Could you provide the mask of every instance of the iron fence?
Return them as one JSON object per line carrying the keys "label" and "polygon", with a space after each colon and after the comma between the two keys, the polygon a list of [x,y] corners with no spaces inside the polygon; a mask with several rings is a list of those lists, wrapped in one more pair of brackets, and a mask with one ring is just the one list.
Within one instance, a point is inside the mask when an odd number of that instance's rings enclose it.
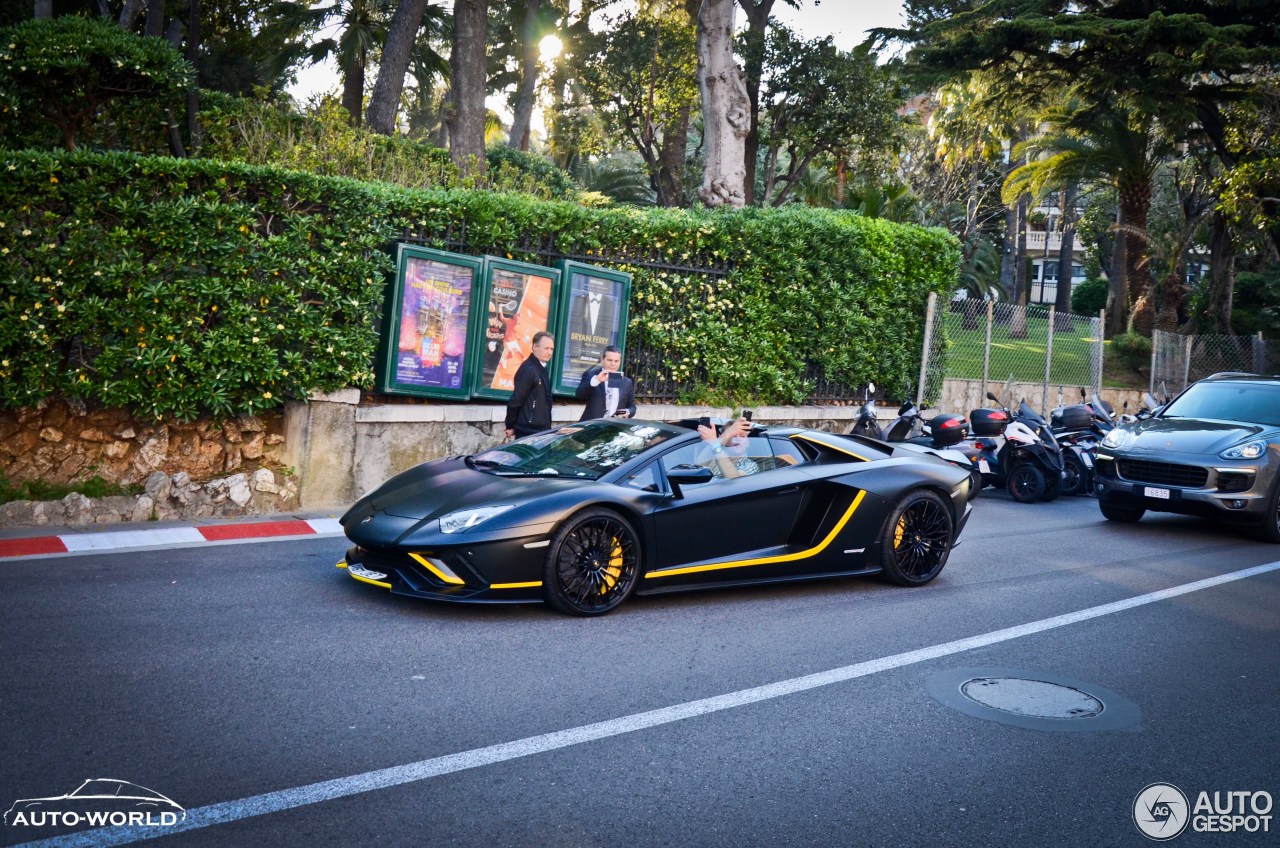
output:
{"label": "iron fence", "polygon": [[1102,377],[1103,317],[1056,312],[1054,307],[1022,306],[1009,303],[970,299],[941,302],[930,296],[919,384],[916,399],[918,405],[935,403],[941,398],[944,380],[966,380],[982,382],[976,397],[983,398],[988,390],[1012,378],[1015,383],[1040,387],[1038,399],[1033,391],[1026,399],[1034,406],[1037,399],[1042,413],[1081,389],[1099,391]]}
{"label": "iron fence", "polygon": [[1150,391],[1162,401],[1165,394],[1172,395],[1179,393],[1193,382],[1215,373],[1226,372],[1241,372],[1263,374],[1272,373],[1280,359],[1280,340],[1265,340],[1260,333],[1254,336],[1220,335],[1216,334],[1184,335],[1157,330],[1153,332]]}
{"label": "iron fence", "polygon": [[[513,255],[520,259],[533,258],[549,266],[562,259],[610,266],[655,277],[683,274],[703,282],[704,297],[732,274],[736,267],[731,261],[696,253],[683,263],[671,263],[660,250],[636,248],[619,251],[587,251],[583,246],[559,244],[553,235],[527,236],[517,244],[497,246],[474,243],[468,236],[467,227],[463,224],[432,235],[419,230],[405,230],[400,237],[402,242],[471,255]],[[638,334],[628,333],[625,371],[635,380],[637,401],[644,403],[676,403],[690,388],[707,383],[706,370],[700,366],[684,377],[676,377],[681,360],[670,352],[649,344]],[[862,398],[863,390],[827,377],[821,366],[810,362],[804,370],[804,380],[814,387],[804,402],[816,405],[843,405]],[[657,306],[633,296],[630,306],[630,327],[642,325],[647,318],[656,318],[665,324],[682,325],[684,317],[690,315],[690,303],[674,303]],[[665,309],[664,314],[652,315],[654,309]]]}

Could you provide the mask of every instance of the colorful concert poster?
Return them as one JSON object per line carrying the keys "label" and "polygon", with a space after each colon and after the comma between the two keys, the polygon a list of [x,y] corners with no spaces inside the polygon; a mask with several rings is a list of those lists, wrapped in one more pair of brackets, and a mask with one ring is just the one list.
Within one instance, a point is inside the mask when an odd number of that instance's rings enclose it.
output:
{"label": "colorful concert poster", "polygon": [[406,260],[399,314],[399,328],[396,348],[394,381],[400,386],[465,390],[467,337],[474,273],[473,268],[410,255]]}
{"label": "colorful concert poster", "polygon": [[616,346],[624,350],[631,278],[625,273],[566,260],[561,263],[561,270],[568,283],[559,311],[556,358],[557,366],[556,392],[563,394],[574,394],[584,371],[598,364],[607,346]]}

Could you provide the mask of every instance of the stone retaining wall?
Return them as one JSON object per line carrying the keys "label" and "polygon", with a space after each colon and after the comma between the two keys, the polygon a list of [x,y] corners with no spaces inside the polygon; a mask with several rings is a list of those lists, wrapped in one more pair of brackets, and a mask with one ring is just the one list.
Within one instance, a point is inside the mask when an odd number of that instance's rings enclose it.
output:
{"label": "stone retaining wall", "polygon": [[53,483],[69,483],[95,476],[124,485],[141,483],[157,470],[172,474],[185,472],[196,480],[207,480],[239,471],[251,473],[262,466],[279,466],[284,440],[282,415],[278,410],[258,416],[242,416],[220,423],[200,419],[189,423],[144,420],[119,409],[87,410],[83,402],[57,400],[40,409],[0,410],[0,467],[13,483],[38,479]]}
{"label": "stone retaining wall", "polygon": [[196,481],[186,472],[179,472],[171,476],[162,471],[154,471],[146,480],[144,493],[134,496],[120,496],[92,499],[78,493],[71,493],[59,501],[16,501],[0,505],[0,526],[86,525],[173,519],[192,519],[216,516],[223,517],[279,513],[295,509],[298,504],[298,486],[292,478],[267,468],[260,468],[251,473],[240,473],[203,482]]}

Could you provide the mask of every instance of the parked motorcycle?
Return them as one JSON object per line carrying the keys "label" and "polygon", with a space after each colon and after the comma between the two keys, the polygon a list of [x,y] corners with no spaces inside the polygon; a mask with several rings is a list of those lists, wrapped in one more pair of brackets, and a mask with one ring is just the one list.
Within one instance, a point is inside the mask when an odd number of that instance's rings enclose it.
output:
{"label": "parked motorcycle", "polygon": [[963,416],[944,413],[925,420],[911,400],[904,402],[898,411],[898,415],[886,430],[879,425],[874,398],[875,385],[869,385],[865,403],[860,407],[858,416],[849,434],[866,436],[909,449],[937,456],[968,471],[971,478],[971,500],[977,497],[984,484],[982,476],[967,455],[954,448],[968,436],[968,422]]}
{"label": "parked motorcycle", "polygon": [[1005,488],[1016,501],[1024,503],[1053,500],[1063,491],[1063,452],[1045,420],[1023,401],[1015,414],[1007,406],[1011,383],[1007,383],[1003,401],[988,391],[987,398],[1001,405],[994,409],[976,409],[969,413],[975,435],[956,447],[966,454],[981,473],[985,484]]}
{"label": "parked motorcycle", "polygon": [[[1089,402],[1056,408],[1050,411],[1050,429],[1062,448],[1063,462],[1063,495],[1091,495],[1095,451],[1099,442],[1115,426],[1110,405],[1094,394]],[[1081,393],[1083,401],[1084,392],[1082,388]]]}

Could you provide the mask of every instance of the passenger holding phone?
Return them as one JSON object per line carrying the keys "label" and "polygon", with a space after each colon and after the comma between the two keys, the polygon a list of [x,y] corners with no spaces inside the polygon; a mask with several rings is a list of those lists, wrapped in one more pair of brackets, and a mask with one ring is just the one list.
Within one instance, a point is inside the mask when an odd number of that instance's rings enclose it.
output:
{"label": "passenger holding phone", "polygon": [[588,369],[583,374],[575,397],[586,402],[581,420],[612,417],[633,418],[636,413],[635,393],[633,380],[621,373],[621,351],[614,345],[605,348],[599,364]]}
{"label": "passenger holding phone", "polygon": [[760,467],[754,460],[745,455],[749,436],[753,425],[749,414],[745,413],[742,417],[725,425],[722,431],[718,434],[708,418],[704,424],[701,420],[697,429],[708,452],[702,455],[706,459],[698,459],[700,463],[708,465],[716,476],[730,478],[759,473]]}

